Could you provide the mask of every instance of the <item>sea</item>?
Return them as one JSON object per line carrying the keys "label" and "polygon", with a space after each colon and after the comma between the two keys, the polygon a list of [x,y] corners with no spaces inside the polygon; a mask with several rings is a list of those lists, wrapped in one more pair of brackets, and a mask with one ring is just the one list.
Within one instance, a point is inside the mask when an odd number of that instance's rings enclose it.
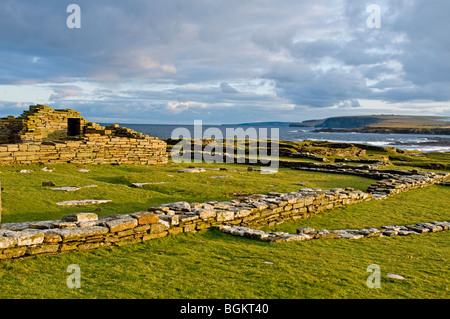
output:
{"label": "sea", "polygon": [[[364,133],[350,132],[346,133],[332,132],[312,132],[316,128],[290,127],[285,125],[273,126],[254,126],[245,125],[241,126],[237,125],[202,125],[202,130],[204,131],[209,128],[217,128],[221,130],[224,138],[226,137],[226,129],[242,127],[245,130],[250,127],[254,127],[257,131],[261,128],[267,128],[267,139],[272,138],[271,129],[278,128],[279,136],[279,140],[292,141],[305,141],[310,140],[362,144],[385,147],[393,147],[406,150],[416,150],[424,152],[450,152],[450,135],[444,135],[408,134],[384,134]],[[186,128],[190,133],[192,138],[194,138],[194,125],[190,125],[146,124],[120,124],[120,126],[126,127],[134,130],[138,132],[163,139],[171,138],[175,129],[180,128]]]}

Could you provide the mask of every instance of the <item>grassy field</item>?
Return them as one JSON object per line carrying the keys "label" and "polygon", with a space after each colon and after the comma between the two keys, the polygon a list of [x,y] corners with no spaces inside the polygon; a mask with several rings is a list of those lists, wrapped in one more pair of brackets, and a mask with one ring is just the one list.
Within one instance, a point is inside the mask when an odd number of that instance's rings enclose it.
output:
{"label": "grassy field", "polygon": [[[169,164],[164,166],[106,165],[52,165],[53,172],[42,171],[43,166],[38,165],[2,167],[0,176],[3,188],[2,197],[3,206],[2,223],[59,219],[63,216],[77,212],[93,212],[97,208],[101,208],[100,216],[106,215],[132,213],[144,210],[151,206],[178,201],[199,202],[215,200],[223,201],[238,197],[232,193],[266,193],[270,191],[285,192],[295,191],[305,187],[331,188],[336,187],[351,187],[364,190],[375,181],[360,177],[301,171],[281,168],[276,174],[262,174],[257,171],[248,171],[246,165],[230,164],[200,164],[207,171],[200,173],[177,173],[178,170],[187,168],[190,164]],[[68,207],[56,206],[57,202],[82,199],[111,199],[111,203],[86,207]],[[79,186],[98,185],[94,188],[83,188],[75,192],[56,191],[41,185],[46,180],[52,180],[58,187],[67,186]],[[162,183],[166,184],[152,184],[137,188],[131,187],[131,183]],[[18,173],[22,169],[29,169],[31,173]],[[81,167],[91,171],[83,173],[78,171]],[[229,175],[224,178],[213,178],[211,177]],[[298,183],[308,183],[299,187]],[[218,169],[227,167],[227,171]]]}
{"label": "grassy field", "polygon": [[[73,252],[51,257],[40,257],[16,261],[4,260],[0,262],[0,298],[97,298],[106,299],[129,298],[263,298],[287,299],[310,298],[368,298],[448,298],[450,286],[449,260],[450,256],[450,231],[416,236],[351,240],[317,240],[293,243],[267,243],[223,234],[213,229],[192,234],[183,234],[118,248],[105,248],[93,251]],[[232,192],[265,193],[269,191],[289,192],[304,187],[352,187],[365,190],[372,180],[358,177],[283,169],[276,174],[268,175],[248,171],[245,165],[198,164],[208,171],[197,174],[176,173],[178,169],[187,168],[187,164],[171,164],[161,167],[96,165],[92,166],[53,165],[55,172],[40,171],[44,166],[1,167],[3,210],[2,222],[56,219],[73,212],[92,211],[97,207],[65,208],[54,205],[58,201],[77,199],[113,199],[112,203],[101,205],[100,215],[135,212],[153,205],[181,200],[189,201],[226,200],[233,198]],[[271,229],[295,232],[296,228],[305,226],[332,229],[374,227],[389,224],[405,224],[438,220],[450,220],[449,202],[450,189],[442,186],[433,186],[428,188],[407,192],[382,201],[370,201],[323,213],[312,218],[292,223],[285,223]],[[365,283],[369,274],[366,270],[371,263],[379,265],[382,273],[381,289],[369,289]],[[81,289],[69,289],[65,283],[69,275],[66,270],[73,263],[81,268]],[[97,188],[88,188],[73,192],[56,192],[40,185],[45,180],[52,180],[59,186],[82,186],[96,184]],[[134,182],[168,182],[136,188],[129,187]],[[399,274],[409,279],[401,281],[387,278],[387,273]],[[34,170],[29,174],[22,174],[16,171],[24,168]],[[223,179],[210,178],[217,175],[232,175]],[[90,169],[88,173],[77,172],[80,167]],[[229,171],[218,171],[219,167],[226,167]],[[308,183],[302,187],[296,183]]]}

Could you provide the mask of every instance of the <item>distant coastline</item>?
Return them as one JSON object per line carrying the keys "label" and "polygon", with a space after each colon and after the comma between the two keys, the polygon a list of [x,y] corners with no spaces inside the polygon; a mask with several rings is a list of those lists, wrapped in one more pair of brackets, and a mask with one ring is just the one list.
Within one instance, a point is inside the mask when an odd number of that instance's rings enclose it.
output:
{"label": "distant coastline", "polygon": [[450,135],[450,128],[422,128],[392,127],[369,127],[357,128],[323,128],[314,130],[311,132],[318,132],[341,133],[349,133],[353,132],[360,133],[383,134],[415,134],[438,135]]}

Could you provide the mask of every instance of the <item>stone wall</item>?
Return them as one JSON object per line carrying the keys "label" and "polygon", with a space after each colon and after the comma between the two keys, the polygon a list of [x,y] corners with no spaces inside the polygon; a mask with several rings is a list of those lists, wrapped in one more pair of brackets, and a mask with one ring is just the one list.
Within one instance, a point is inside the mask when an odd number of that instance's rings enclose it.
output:
{"label": "stone wall", "polygon": [[79,112],[69,109],[60,109],[53,110],[52,108],[45,105],[37,105],[35,106],[30,106],[29,110],[24,112],[18,119],[22,120],[24,124],[24,128],[19,134],[20,140],[23,142],[28,142],[58,139],[67,137],[68,119],[71,118],[79,118],[82,126],[89,122],[86,119],[82,118]]}
{"label": "stone wall", "polygon": [[168,162],[166,150],[167,143],[155,137],[148,136],[127,128],[121,127],[117,124],[104,127],[96,123],[90,122],[80,116],[79,112],[69,109],[54,110],[46,105],[36,105],[31,107],[18,118],[11,117],[0,119],[0,144],[0,160],[0,165],[43,163],[73,163],[92,164],[113,163],[136,164],[164,164]]}
{"label": "stone wall", "polygon": [[19,134],[22,130],[24,127],[23,121],[19,119],[15,119],[15,118],[11,116],[6,118],[0,119],[0,143],[16,143],[20,142],[20,139]]}
{"label": "stone wall", "polygon": [[[66,216],[60,220],[3,224],[0,230],[0,259],[8,259],[21,258],[38,255],[58,254],[73,250],[84,250],[110,246],[119,246],[143,242],[153,239],[186,232],[194,232],[212,227],[224,226],[233,226],[258,228],[309,217],[322,211],[370,200],[376,198],[373,194],[349,188],[325,190],[306,188],[292,193],[268,193],[267,195],[257,194],[224,202],[213,201],[201,203],[176,202],[148,208],[148,211],[129,214],[107,216],[99,218],[94,213],[82,213]],[[401,188],[404,191],[420,187],[424,187],[444,181],[449,175],[445,174],[424,173],[413,177],[414,183],[410,183],[411,176],[398,175],[396,180],[405,182]],[[384,185],[391,190],[390,184],[377,182],[375,189],[377,194]]]}
{"label": "stone wall", "polygon": [[43,163],[71,163],[96,164],[111,163],[134,164],[166,164],[168,161],[165,142],[154,137],[133,138],[113,136],[90,136],[80,139],[30,143],[10,144],[0,145],[0,165]]}

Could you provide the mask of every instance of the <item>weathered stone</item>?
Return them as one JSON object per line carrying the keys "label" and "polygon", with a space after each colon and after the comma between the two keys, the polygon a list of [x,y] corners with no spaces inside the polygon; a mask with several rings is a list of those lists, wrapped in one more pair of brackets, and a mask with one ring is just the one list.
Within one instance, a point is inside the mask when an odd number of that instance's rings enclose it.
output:
{"label": "weathered stone", "polygon": [[159,221],[158,223],[152,224],[150,230],[150,234],[155,234],[163,232],[169,229],[168,225],[164,223],[162,222],[164,221]]}
{"label": "weathered stone", "polygon": [[178,202],[176,202],[168,204],[162,205],[163,207],[167,207],[172,210],[186,212],[190,212],[191,210],[191,206],[189,203],[182,201]]}
{"label": "weathered stone", "polygon": [[6,237],[0,237],[0,249],[3,249],[13,247],[17,245],[17,240],[16,238]]}
{"label": "weathered stone", "polygon": [[16,241],[17,246],[25,246],[36,245],[42,243],[44,240],[44,235],[41,231],[37,230],[33,230],[29,229],[30,230],[24,230],[15,232],[7,233],[6,236],[10,238],[14,238]]}
{"label": "weathered stone", "polygon": [[107,227],[108,227],[110,232],[117,232],[125,230],[136,227],[138,224],[138,220],[137,220],[133,218],[126,218],[122,219],[117,219],[109,221],[105,223]]}
{"label": "weathered stone", "polygon": [[216,218],[217,222],[221,222],[233,220],[235,215],[234,212],[226,211],[217,211],[217,213]]}
{"label": "weathered stone", "polygon": [[34,222],[29,224],[29,228],[32,229],[50,229],[55,227],[53,224],[58,221],[41,221],[39,222]]}
{"label": "weathered stone", "polygon": [[65,187],[58,187],[52,188],[52,190],[57,191],[64,191],[68,192],[72,191],[76,191],[80,189],[79,187],[67,186],[63,186]]}
{"label": "weathered stone", "polygon": [[96,249],[104,246],[106,244],[102,242],[94,242],[92,243],[84,243],[80,244],[77,246],[77,250],[87,250]]}
{"label": "weathered stone", "polygon": [[189,168],[185,169],[181,169],[176,172],[180,173],[195,173],[204,172],[207,170],[200,168]]}
{"label": "weathered stone", "polygon": [[63,206],[83,206],[101,204],[111,202],[111,200],[92,200],[88,199],[90,200],[75,200],[60,202],[56,203],[56,205]]}
{"label": "weathered stone", "polygon": [[57,244],[44,244],[44,245],[28,247],[26,251],[26,252],[28,255],[47,254],[56,253],[59,249],[59,245]]}
{"label": "weathered stone", "polygon": [[53,187],[57,185],[52,181],[44,181],[43,183],[42,181],[42,186],[51,187]]}
{"label": "weathered stone", "polygon": [[216,217],[217,214],[216,211],[212,210],[210,210],[199,208],[201,209],[194,209],[194,213],[198,215],[200,219],[206,220],[207,219]]}
{"label": "weathered stone", "polygon": [[339,238],[352,239],[360,239],[364,237],[363,235],[358,234],[354,234],[347,232],[343,231],[345,232],[340,232],[339,234]]}
{"label": "weathered stone", "polygon": [[46,232],[54,233],[60,236],[64,241],[68,241],[79,240],[86,237],[90,236],[103,235],[107,234],[110,230],[106,227],[100,226],[94,226],[90,227],[82,227],[72,228],[60,229],[50,230]]}
{"label": "weathered stone", "polygon": [[388,278],[400,280],[406,280],[406,278],[400,275],[388,273],[387,276]]}
{"label": "weathered stone", "polygon": [[384,236],[390,237],[398,235],[398,231],[394,230],[385,230],[387,231],[383,231],[382,234]]}
{"label": "weathered stone", "polygon": [[91,220],[93,221],[84,221],[78,222],[75,224],[79,227],[87,227],[98,226],[99,224],[99,222],[95,220]]}
{"label": "weathered stone", "polygon": [[151,224],[143,224],[145,225],[140,225],[132,229],[136,233],[145,233],[150,230],[151,226]]}
{"label": "weathered stone", "polygon": [[145,241],[153,239],[165,237],[168,233],[167,231],[163,231],[163,232],[151,234],[147,234],[142,237],[142,241]]}
{"label": "weathered stone", "polygon": [[52,223],[53,228],[76,228],[77,226],[77,224],[73,222],[69,222],[60,221]]}
{"label": "weathered stone", "polygon": [[26,253],[27,247],[14,247],[12,248],[8,248],[3,250],[3,252],[0,256],[0,258],[7,258],[9,259],[14,258],[18,258],[24,256]]}
{"label": "weathered stone", "polygon": [[157,216],[160,218],[158,219],[168,222],[170,226],[174,226],[179,225],[180,219],[180,215],[164,215],[162,214]]}
{"label": "weathered stone", "polygon": [[167,231],[171,234],[175,235],[183,232],[183,228],[181,227],[172,227]]}
{"label": "weathered stone", "polygon": [[56,243],[62,241],[62,237],[59,235],[55,233],[45,232],[44,235],[44,243]]}
{"label": "weathered stone", "polygon": [[305,228],[300,228],[296,230],[297,234],[309,234],[314,233],[316,232],[314,228],[308,227],[303,227]]}
{"label": "weathered stone", "polygon": [[156,223],[160,220],[159,219],[158,215],[150,212],[139,212],[137,213],[131,214],[131,216],[137,219],[139,225],[152,224]]}
{"label": "weathered stone", "polygon": [[186,232],[195,232],[195,224],[187,224],[183,226],[183,231]]}

